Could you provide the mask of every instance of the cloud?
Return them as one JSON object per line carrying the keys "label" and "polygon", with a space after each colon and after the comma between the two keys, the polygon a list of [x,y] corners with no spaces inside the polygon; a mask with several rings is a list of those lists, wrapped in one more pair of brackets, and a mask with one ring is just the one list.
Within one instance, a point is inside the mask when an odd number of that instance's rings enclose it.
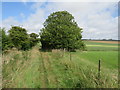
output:
{"label": "cloud", "polygon": [[[84,27],[87,27],[87,30],[86,28],[83,34],[83,35],[87,35],[87,33],[89,33],[90,30],[91,34],[91,35],[94,39],[95,37],[102,38],[115,38],[113,39],[117,38],[118,31],[118,27],[117,22],[118,22],[117,18],[113,18],[113,17],[106,13],[106,15],[104,12],[103,14],[99,14],[91,15],[88,17],[88,21],[86,23],[85,21]],[[116,33],[116,37],[115,35]]]}
{"label": "cloud", "polygon": [[20,17],[23,18],[25,18],[25,15],[22,13],[20,13]]}
{"label": "cloud", "polygon": [[27,18],[28,19],[24,21],[23,24],[29,31],[30,32],[34,32],[38,33],[43,26],[42,25],[44,21],[44,17],[45,13],[44,10],[40,9],[38,10],[33,14],[32,14]]}
{"label": "cloud", "polygon": [[[88,3],[90,4],[86,4],[86,7],[84,4],[81,8],[80,6],[78,7],[83,9],[84,10],[80,10],[80,12],[76,10],[78,8],[75,8],[76,12],[77,13],[73,15],[75,16],[77,23],[78,21],[79,26],[82,26],[84,30],[83,34],[83,38],[99,38],[97,39],[101,38],[99,39],[108,38],[106,39],[110,38],[117,39],[117,34],[118,36],[117,31],[118,31],[117,28],[117,19],[112,17],[111,14],[113,12],[112,9],[113,11],[113,5],[115,4],[111,3]],[[71,13],[75,13],[75,11],[71,11]],[[105,10],[109,8],[110,10],[108,11]],[[111,8],[112,6],[112,8],[111,10],[110,7]]]}
{"label": "cloud", "polygon": [[69,2],[70,3],[59,2],[61,3],[56,3],[52,5],[48,6],[48,8],[54,9],[51,11],[57,11],[66,10],[70,12],[75,18],[76,22],[77,20],[78,25],[84,29],[83,36],[83,38],[96,38],[101,39],[105,38],[109,39],[110,38],[117,39],[118,35],[118,29],[117,22],[118,22],[116,18],[112,16],[113,13],[117,13],[117,8],[116,4],[118,3],[109,2],[109,3],[106,2],[102,3],[104,2],[98,3],[92,2],[86,3],[82,2],[84,3]]}
{"label": "cloud", "polygon": [[10,17],[2,21],[2,27],[5,27],[7,31],[11,28],[12,25],[20,26],[20,24],[14,17]]}
{"label": "cloud", "polygon": [[[33,32],[38,33],[43,26],[44,25],[42,25],[45,20],[50,13],[57,11],[66,10],[72,14],[75,18],[75,19],[79,26],[83,28],[83,38],[91,38],[104,39],[102,38],[110,39],[108,38],[117,39],[118,37],[118,20],[117,16],[114,16],[115,13],[117,13],[117,3],[113,2],[78,2],[50,2],[46,4],[46,2],[35,2],[30,8],[36,12],[28,16],[28,18],[21,22],[15,20],[15,18],[11,17],[3,21],[4,26],[8,27],[10,24],[15,25],[13,24],[24,25],[22,26],[29,30],[29,33]],[[24,17],[24,14],[21,13],[20,16],[23,17]]]}
{"label": "cloud", "polygon": [[[49,2],[119,2],[119,0],[47,0]],[[24,2],[22,3],[31,2],[45,2],[46,0],[2,0],[2,2]]]}

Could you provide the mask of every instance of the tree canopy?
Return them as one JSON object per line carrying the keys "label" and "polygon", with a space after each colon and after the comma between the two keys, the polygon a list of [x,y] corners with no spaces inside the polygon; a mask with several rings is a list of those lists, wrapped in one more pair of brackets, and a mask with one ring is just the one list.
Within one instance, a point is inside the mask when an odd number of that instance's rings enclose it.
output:
{"label": "tree canopy", "polygon": [[84,44],[81,39],[82,37],[81,32],[82,34],[82,28],[78,27],[77,23],[75,22],[74,18],[69,12],[65,11],[57,11],[59,12],[55,12],[51,14],[50,14],[46,20],[43,25],[44,25],[44,28],[42,28],[40,33],[41,39],[42,49],[64,49],[64,48],[68,50],[82,49],[84,48]]}
{"label": "tree canopy", "polygon": [[28,50],[30,47],[29,43],[30,45],[29,37],[27,33],[27,30],[21,27],[17,26],[12,26],[12,28],[7,32],[9,32],[9,36],[14,46],[19,50]]}
{"label": "tree canopy", "polygon": [[38,39],[39,35],[35,33],[31,33],[30,35],[29,33],[30,39],[30,47],[32,47],[36,45],[38,43],[39,39],[39,37]]}
{"label": "tree canopy", "polygon": [[0,29],[0,33],[2,33],[2,50],[8,49],[14,47],[18,49],[19,50],[27,50],[31,48],[37,44],[39,40],[40,42],[41,40],[42,48],[43,49],[65,49],[69,51],[75,51],[77,49],[85,49],[84,44],[81,38],[82,38],[82,30],[75,21],[74,17],[69,12],[65,11],[57,11],[59,12],[54,12],[48,16],[48,17],[43,24],[44,26],[45,27],[41,29],[40,33],[40,39],[38,38],[39,36],[35,33],[28,34],[26,29],[19,26],[12,26],[10,30],[9,29],[8,34],[6,34],[4,29]]}
{"label": "tree canopy", "polygon": [[0,42],[1,40],[0,45],[0,50],[2,47],[2,51],[10,49],[14,47],[18,49],[19,50],[28,50],[32,48],[34,46],[39,42],[39,37],[38,39],[39,35],[35,33],[28,34],[26,29],[18,26],[12,26],[10,30],[8,30],[8,34],[6,34],[5,28],[0,28]]}
{"label": "tree canopy", "polygon": [[1,46],[2,44],[2,47],[1,47],[3,51],[13,47],[15,46],[13,45],[11,39],[10,41],[9,35],[6,35],[5,30],[3,27],[2,29],[0,29],[1,34],[2,38],[1,40],[2,42]]}

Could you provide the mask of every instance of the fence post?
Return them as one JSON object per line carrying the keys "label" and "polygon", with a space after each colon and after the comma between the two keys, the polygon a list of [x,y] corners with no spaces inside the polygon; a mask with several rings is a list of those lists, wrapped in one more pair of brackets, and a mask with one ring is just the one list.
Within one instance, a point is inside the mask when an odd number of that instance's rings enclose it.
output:
{"label": "fence post", "polygon": [[98,79],[100,79],[100,75],[101,67],[101,59],[99,59],[98,68]]}

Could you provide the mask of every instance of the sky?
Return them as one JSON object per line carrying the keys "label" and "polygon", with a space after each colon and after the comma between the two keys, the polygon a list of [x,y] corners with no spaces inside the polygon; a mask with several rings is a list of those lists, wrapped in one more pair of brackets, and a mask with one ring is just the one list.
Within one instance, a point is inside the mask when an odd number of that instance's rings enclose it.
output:
{"label": "sky", "polygon": [[44,22],[51,13],[58,11],[67,11],[75,17],[75,21],[76,21],[79,27],[83,28],[83,34],[82,32],[83,38],[84,39],[118,39],[118,2],[114,0],[113,1],[111,0],[109,2],[104,0],[104,2],[98,2],[94,0],[91,2],[88,0],[86,2],[84,1],[78,1],[72,0],[74,1],[68,1],[62,0],[62,2],[60,1],[56,1],[42,0],[41,2],[37,0],[33,1],[23,0],[21,0],[14,2],[11,0],[11,2],[8,2],[7,0],[3,2],[2,3],[2,26],[0,23],[0,27],[5,27],[7,31],[11,28],[11,25],[24,27],[25,28],[28,30],[28,33],[32,33],[33,32],[38,34],[39,33],[41,28],[43,28],[43,24]]}

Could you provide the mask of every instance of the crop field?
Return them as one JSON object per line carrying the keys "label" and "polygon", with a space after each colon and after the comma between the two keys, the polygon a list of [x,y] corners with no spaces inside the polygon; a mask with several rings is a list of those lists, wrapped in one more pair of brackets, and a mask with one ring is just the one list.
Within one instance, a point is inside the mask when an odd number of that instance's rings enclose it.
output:
{"label": "crop field", "polygon": [[118,47],[120,44],[120,42],[116,41],[84,41],[87,47],[87,50],[94,51],[118,51]]}
{"label": "crop field", "polygon": [[[118,48],[116,43],[105,43],[95,42],[85,41],[88,51],[83,51],[69,52],[61,50],[52,50],[51,52],[47,52],[39,51],[39,46],[34,47],[34,48],[29,51],[24,51],[10,50],[5,54],[3,54],[3,87],[6,88],[55,88],[59,87],[60,88],[117,88],[118,86],[118,53],[117,48]],[[101,60],[101,65],[100,75],[98,78],[98,61]]]}

